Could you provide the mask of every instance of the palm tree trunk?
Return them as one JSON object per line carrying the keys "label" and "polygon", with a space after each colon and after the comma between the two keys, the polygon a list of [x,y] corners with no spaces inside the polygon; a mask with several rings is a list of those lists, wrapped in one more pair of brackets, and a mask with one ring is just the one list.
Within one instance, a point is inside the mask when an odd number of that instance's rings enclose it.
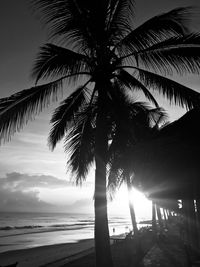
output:
{"label": "palm tree trunk", "polygon": [[155,204],[152,200],[152,229],[155,234],[156,232],[156,211]]}
{"label": "palm tree trunk", "polygon": [[196,205],[197,209],[196,214],[197,219],[196,217],[197,222],[197,226],[198,236],[198,248],[200,248],[200,199],[196,199]]}
{"label": "palm tree trunk", "polygon": [[106,116],[105,101],[105,97],[100,91],[99,98],[98,113],[96,123],[95,149],[95,161],[96,165],[95,178],[95,194],[94,198],[95,220],[95,243],[96,263],[96,267],[103,267],[101,266],[109,267],[113,266],[111,253],[110,246],[110,241],[108,225],[107,208],[106,185],[106,174],[107,154],[108,146],[107,127]]}
{"label": "palm tree trunk", "polygon": [[184,241],[188,246],[190,243],[190,228],[189,230],[190,226],[189,228],[190,225],[189,220],[189,207],[188,203],[189,204],[187,199],[182,199],[183,217],[184,215],[184,233],[185,231],[184,237]]}
{"label": "palm tree trunk", "polygon": [[192,199],[185,199],[182,201],[183,205],[183,209],[185,218],[186,230],[186,240],[187,244],[195,248],[198,246],[198,238],[196,226],[195,215],[195,211],[194,200]]}
{"label": "palm tree trunk", "polygon": [[189,215],[190,237],[191,243],[194,249],[196,249],[198,245],[198,238],[197,234],[196,221],[194,199],[190,199],[192,200],[189,200]]}
{"label": "palm tree trunk", "polygon": [[138,233],[138,229],[137,226],[135,213],[134,206],[132,202],[132,186],[130,182],[130,177],[127,176],[126,182],[127,180],[127,185],[129,200],[129,207],[131,218],[133,228],[134,234],[135,235],[139,234]]}

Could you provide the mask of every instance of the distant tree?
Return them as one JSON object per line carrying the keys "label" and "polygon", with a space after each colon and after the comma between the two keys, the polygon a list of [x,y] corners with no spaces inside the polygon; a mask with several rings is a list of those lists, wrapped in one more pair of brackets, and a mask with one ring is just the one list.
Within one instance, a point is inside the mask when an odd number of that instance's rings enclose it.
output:
{"label": "distant tree", "polygon": [[[82,170],[81,176],[77,175],[77,181],[84,179],[88,172],[91,161],[88,153],[89,149],[85,142],[93,124],[92,116],[95,121],[96,129],[94,139],[95,146],[94,150],[95,158],[95,232],[96,266],[112,266],[112,262],[109,244],[109,238],[107,214],[106,183],[106,171],[108,144],[108,127],[109,111],[112,107],[119,93],[126,94],[135,94],[139,91],[143,92],[146,98],[158,107],[157,102],[150,91],[157,91],[174,103],[190,109],[198,102],[199,97],[198,93],[166,77],[174,73],[181,74],[190,73],[199,74],[200,54],[200,35],[196,33],[188,33],[187,22],[190,10],[186,8],[178,8],[150,19],[137,28],[134,27],[134,0],[103,0],[99,1],[91,0],[32,0],[36,12],[41,12],[41,19],[48,26],[51,41],[56,43],[48,43],[42,46],[34,66],[32,74],[36,81],[35,86],[0,100],[0,139],[9,140],[11,135],[22,129],[24,124],[52,102],[57,100],[63,90],[69,92],[70,87],[77,88],[61,104],[55,112],[52,119],[53,126],[49,140],[52,150],[64,136],[66,145],[70,138],[78,139],[76,144],[80,142],[80,161],[83,154],[88,162],[88,168]],[[77,128],[71,129],[74,119],[84,108],[88,110],[88,115],[76,125],[81,128],[82,138],[78,138]],[[46,84],[37,85],[42,79],[47,80]],[[95,113],[91,112],[93,105],[97,105]],[[71,167],[75,171],[79,168]]]}
{"label": "distant tree", "polygon": [[134,234],[137,235],[138,231],[135,213],[134,206],[132,199],[133,198],[134,178],[134,169],[132,157],[134,160],[134,148],[140,143],[144,141],[146,142],[151,140],[152,138],[156,138],[157,133],[159,132],[159,128],[165,121],[167,117],[163,109],[159,108],[150,108],[147,104],[140,102],[134,102],[132,101],[127,104],[122,106],[126,106],[125,113],[124,115],[121,108],[120,113],[122,114],[118,114],[118,119],[114,131],[113,135],[112,142],[109,148],[109,165],[108,188],[112,198],[113,195],[120,186],[124,183],[127,185],[127,189],[129,198],[129,207]]}

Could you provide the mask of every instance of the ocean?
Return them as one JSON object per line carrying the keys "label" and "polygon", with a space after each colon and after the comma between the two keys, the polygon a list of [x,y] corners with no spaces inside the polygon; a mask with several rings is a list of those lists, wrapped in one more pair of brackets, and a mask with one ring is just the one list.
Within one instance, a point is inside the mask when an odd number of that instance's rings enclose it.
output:
{"label": "ocean", "polygon": [[[22,249],[55,244],[79,242],[77,241],[81,240],[95,237],[94,236],[94,216],[91,214],[83,214],[61,213],[10,213],[0,212],[0,253],[5,251]],[[109,227],[110,235],[118,235],[130,231],[131,225],[130,217],[122,216],[109,216]]]}

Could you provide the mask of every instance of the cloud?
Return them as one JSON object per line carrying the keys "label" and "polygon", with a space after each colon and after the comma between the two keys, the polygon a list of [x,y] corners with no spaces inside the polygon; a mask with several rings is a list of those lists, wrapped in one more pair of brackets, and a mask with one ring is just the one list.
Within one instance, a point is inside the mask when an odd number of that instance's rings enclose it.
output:
{"label": "cloud", "polygon": [[[32,175],[15,172],[5,174],[5,177],[0,178],[0,211],[11,211],[46,212],[80,212],[88,212],[88,206],[92,207],[91,206],[92,200],[88,200],[84,201],[84,199],[76,202],[77,198],[77,194],[73,193],[72,188],[73,183],[58,178],[53,176],[47,175],[40,175],[38,174]],[[52,200],[56,197],[52,195],[57,191],[63,190],[71,199],[71,204],[63,203],[58,203]],[[48,201],[48,198],[41,198],[41,191],[47,190],[49,197],[52,201]],[[58,192],[57,197],[62,199],[62,194],[61,196]],[[80,193],[78,197],[83,197]]]}
{"label": "cloud", "polygon": [[44,201],[40,199],[40,193],[39,188],[45,188],[52,189],[66,187],[72,184],[68,182],[49,175],[32,175],[24,174],[16,172],[9,173],[4,177],[0,179],[0,210],[3,211],[36,211],[34,212],[41,211],[59,211],[57,205],[51,204]]}
{"label": "cloud", "polygon": [[29,212],[44,211],[48,211],[53,210],[54,206],[50,204],[40,200],[39,197],[39,192],[35,191],[26,192],[20,191],[11,191],[11,189],[7,188],[0,188],[0,211],[25,211]]}
{"label": "cloud", "polygon": [[25,191],[30,190],[36,188],[47,188],[51,189],[60,188],[70,186],[72,185],[72,183],[65,180],[62,180],[50,175],[34,175],[24,174],[16,172],[11,172],[13,173],[7,173],[5,178],[0,179],[0,186],[4,188],[8,188],[13,191],[20,190],[22,191],[27,190]]}

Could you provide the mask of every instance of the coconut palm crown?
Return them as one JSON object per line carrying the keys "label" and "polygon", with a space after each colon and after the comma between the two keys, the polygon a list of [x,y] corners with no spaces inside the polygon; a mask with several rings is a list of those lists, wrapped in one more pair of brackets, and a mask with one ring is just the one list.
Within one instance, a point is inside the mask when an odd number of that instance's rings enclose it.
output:
{"label": "coconut palm crown", "polygon": [[[91,0],[31,0],[36,13],[40,13],[42,22],[48,26],[50,42],[41,47],[31,74],[36,82],[35,86],[0,100],[0,139],[5,141],[10,139],[10,136],[21,129],[25,123],[53,101],[57,100],[64,90],[68,91],[73,86],[74,92],[68,96],[55,111],[52,118],[53,126],[49,138],[49,143],[52,149],[64,136],[66,145],[70,139],[74,137],[74,146],[80,146],[79,162],[75,161],[72,169],[76,171],[80,180],[86,176],[92,159],[87,152],[90,148],[85,143],[88,134],[95,123],[95,134],[93,138],[96,171],[95,176],[95,232],[96,266],[112,266],[111,256],[109,248],[109,240],[107,220],[106,197],[106,168],[109,133],[109,114],[120,94],[137,94],[140,90],[149,101],[156,106],[159,105],[151,92],[156,91],[176,104],[190,109],[199,103],[199,94],[189,88],[170,79],[169,75],[175,73],[182,75],[186,73],[199,74],[200,58],[200,33],[190,33],[187,25],[190,8],[178,8],[150,19],[136,28],[134,22],[134,0],[103,0],[99,1]],[[79,117],[79,129],[70,127],[78,114],[85,110],[84,115]],[[88,168],[79,169],[83,155],[88,158]],[[46,79],[48,83],[39,83]]]}

